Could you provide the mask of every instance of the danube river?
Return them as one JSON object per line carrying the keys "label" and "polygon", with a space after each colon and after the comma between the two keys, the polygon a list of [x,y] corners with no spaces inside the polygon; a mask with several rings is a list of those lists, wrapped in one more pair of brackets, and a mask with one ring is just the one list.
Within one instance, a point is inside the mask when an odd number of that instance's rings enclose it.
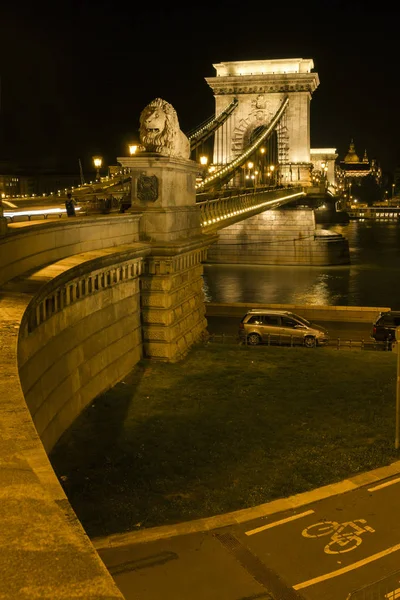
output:
{"label": "danube river", "polygon": [[387,307],[400,310],[400,224],[396,221],[351,221],[347,225],[317,226],[341,234],[349,240],[351,264],[344,266],[311,267],[300,266],[204,265],[204,288],[206,300],[211,302],[226,303],[240,302],[251,303],[347,306],[366,306]]}

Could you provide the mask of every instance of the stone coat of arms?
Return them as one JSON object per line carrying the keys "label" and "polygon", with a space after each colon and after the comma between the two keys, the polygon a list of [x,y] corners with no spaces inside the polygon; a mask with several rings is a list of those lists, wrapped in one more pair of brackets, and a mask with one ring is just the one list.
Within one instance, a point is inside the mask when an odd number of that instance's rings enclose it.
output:
{"label": "stone coat of arms", "polygon": [[144,175],[140,175],[137,181],[137,198],[141,201],[153,202],[157,200],[158,196],[158,180],[155,175],[149,176]]}

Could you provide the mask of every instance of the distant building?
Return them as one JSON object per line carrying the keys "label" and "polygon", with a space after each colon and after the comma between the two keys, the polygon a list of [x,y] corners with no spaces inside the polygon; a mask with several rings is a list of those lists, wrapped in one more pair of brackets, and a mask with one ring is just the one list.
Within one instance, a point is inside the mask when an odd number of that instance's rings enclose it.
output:
{"label": "distant building", "polygon": [[336,180],[339,191],[347,201],[349,203],[362,201],[369,204],[380,199],[382,180],[382,171],[376,159],[369,160],[366,149],[361,161],[355,149],[354,141],[351,140],[347,154],[336,166]]}
{"label": "distant building", "polygon": [[67,188],[73,187],[77,187],[81,182],[79,173],[73,174],[55,172],[54,170],[41,167],[37,168],[27,167],[19,165],[10,161],[2,161],[0,164],[0,197],[16,197],[20,196],[45,195],[56,194],[59,190],[63,191]]}
{"label": "distant building", "polygon": [[375,180],[377,184],[381,185],[382,175],[382,171],[375,159],[369,160],[367,154],[367,150],[364,151],[364,155],[361,161],[355,150],[355,146],[353,140],[351,140],[349,148],[344,160],[340,161],[336,168],[336,179],[340,182],[353,183],[357,184],[361,178],[371,175]]}

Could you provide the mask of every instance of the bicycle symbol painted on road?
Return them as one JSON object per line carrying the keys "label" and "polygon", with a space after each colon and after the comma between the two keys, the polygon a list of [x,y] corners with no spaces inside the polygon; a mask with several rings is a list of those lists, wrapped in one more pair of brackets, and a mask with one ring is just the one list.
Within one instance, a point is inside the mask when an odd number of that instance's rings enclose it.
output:
{"label": "bicycle symbol painted on road", "polygon": [[328,554],[337,554],[351,551],[358,547],[362,542],[361,534],[368,532],[373,533],[375,530],[366,524],[365,519],[358,519],[353,521],[341,523],[330,521],[320,522],[310,526],[302,531],[303,537],[310,538],[317,538],[330,535],[332,540],[324,547],[324,552]]}

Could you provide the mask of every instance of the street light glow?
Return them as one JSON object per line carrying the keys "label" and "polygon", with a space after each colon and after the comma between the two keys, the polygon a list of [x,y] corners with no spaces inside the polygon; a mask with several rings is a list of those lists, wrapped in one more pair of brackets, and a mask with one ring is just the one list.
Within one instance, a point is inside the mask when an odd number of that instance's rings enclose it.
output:
{"label": "street light glow", "polygon": [[99,180],[100,178],[100,169],[102,165],[102,157],[98,156],[93,156],[93,162],[96,169],[96,179]]}

